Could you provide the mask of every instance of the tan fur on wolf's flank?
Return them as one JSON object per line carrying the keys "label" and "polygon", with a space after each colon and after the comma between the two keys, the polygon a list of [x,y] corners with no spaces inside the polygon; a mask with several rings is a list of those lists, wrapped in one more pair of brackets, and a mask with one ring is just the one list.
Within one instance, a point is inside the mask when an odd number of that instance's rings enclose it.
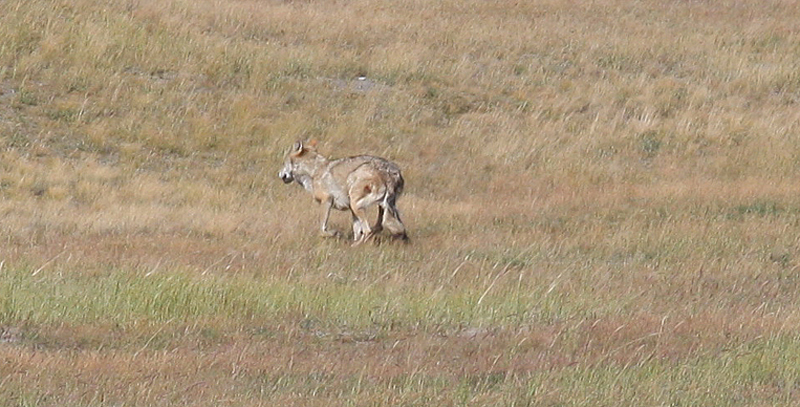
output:
{"label": "tan fur on wolf's flank", "polygon": [[[353,233],[354,245],[360,244],[370,239],[385,227],[392,235],[405,241],[409,239],[396,207],[396,201],[403,191],[404,181],[399,166],[380,157],[365,155],[349,157],[330,161],[315,150],[316,141],[305,145],[301,142],[297,142],[286,157],[284,168],[280,171],[279,176],[286,184],[295,181],[309,191],[321,205],[321,234],[328,237],[338,235],[327,228],[331,208],[351,212],[353,220]],[[370,226],[367,216],[367,209],[373,206],[378,206],[378,218],[375,226]]]}

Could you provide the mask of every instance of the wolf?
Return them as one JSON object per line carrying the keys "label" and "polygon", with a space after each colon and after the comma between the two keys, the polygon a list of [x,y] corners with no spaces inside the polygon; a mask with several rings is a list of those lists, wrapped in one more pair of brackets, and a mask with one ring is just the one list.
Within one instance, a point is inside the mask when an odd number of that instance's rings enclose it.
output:
{"label": "wolf", "polygon": [[[406,230],[396,206],[396,201],[403,192],[404,182],[400,168],[394,163],[383,158],[369,155],[362,155],[330,160],[316,151],[316,142],[305,143],[298,140],[286,155],[283,169],[277,174],[286,185],[295,181],[311,193],[315,200],[321,204],[321,235],[327,237],[338,236],[337,232],[329,231],[328,224],[331,208],[351,212],[354,246],[364,243],[386,228],[392,236],[405,242],[409,240]],[[367,209],[374,205],[378,206],[378,220],[374,226],[370,226],[367,217]]]}

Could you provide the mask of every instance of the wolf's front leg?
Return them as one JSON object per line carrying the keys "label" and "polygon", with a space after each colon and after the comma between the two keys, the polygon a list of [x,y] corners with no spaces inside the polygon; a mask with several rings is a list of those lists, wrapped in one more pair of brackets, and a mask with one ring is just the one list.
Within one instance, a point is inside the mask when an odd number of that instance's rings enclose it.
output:
{"label": "wolf's front leg", "polygon": [[327,226],[333,202],[332,199],[328,199],[328,200],[321,202],[322,213],[321,220],[321,228],[320,235],[324,237],[338,237],[340,232],[329,230]]}

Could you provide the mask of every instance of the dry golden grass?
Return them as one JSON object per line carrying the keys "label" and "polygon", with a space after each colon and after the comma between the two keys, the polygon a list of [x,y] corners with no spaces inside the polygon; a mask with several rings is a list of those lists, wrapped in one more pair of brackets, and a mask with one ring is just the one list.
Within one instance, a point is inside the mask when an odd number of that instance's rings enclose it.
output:
{"label": "dry golden grass", "polygon": [[[444,405],[497,406],[787,405],[797,399],[800,380],[800,279],[798,267],[800,205],[795,180],[800,174],[800,6],[794,1],[740,2],[598,0],[594,2],[447,0],[351,1],[11,0],[0,5],[0,406],[218,405]],[[321,151],[335,157],[366,152],[388,157],[402,165],[408,186],[399,204],[414,243],[350,248],[347,242],[317,238],[316,204],[301,188],[283,186],[276,176],[286,149],[298,138],[319,138]],[[335,214],[336,227],[349,231],[347,215]]]}

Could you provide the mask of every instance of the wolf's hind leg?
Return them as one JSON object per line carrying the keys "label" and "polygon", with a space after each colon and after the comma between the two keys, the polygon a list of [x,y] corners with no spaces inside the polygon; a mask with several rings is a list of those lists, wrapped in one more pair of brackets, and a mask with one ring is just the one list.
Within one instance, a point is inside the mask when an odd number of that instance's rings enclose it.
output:
{"label": "wolf's hind leg", "polygon": [[[369,222],[367,209],[378,202],[385,192],[385,187],[370,179],[364,179],[352,185],[348,192],[350,200],[350,208],[354,218],[354,246],[362,243],[370,239],[375,233],[372,229]],[[358,223],[359,230],[357,231],[356,223]]]}
{"label": "wolf's hind leg", "polygon": [[390,199],[386,201],[385,211],[383,214],[382,223],[390,233],[394,237],[405,241],[409,240],[404,224],[403,224],[398,211],[394,203],[394,199]]}
{"label": "wolf's hind leg", "polygon": [[372,230],[373,235],[375,235],[379,233],[383,230],[384,209],[382,205],[378,205],[378,214],[376,223]]}
{"label": "wolf's hind leg", "polygon": [[350,207],[353,214],[353,219],[354,241],[353,246],[356,246],[367,241],[368,239],[372,237],[373,233],[369,225],[367,217],[367,212],[364,208]]}
{"label": "wolf's hind leg", "polygon": [[361,222],[355,214],[351,210],[352,217],[352,221],[353,237],[354,241],[358,241],[361,237],[364,232]]}

